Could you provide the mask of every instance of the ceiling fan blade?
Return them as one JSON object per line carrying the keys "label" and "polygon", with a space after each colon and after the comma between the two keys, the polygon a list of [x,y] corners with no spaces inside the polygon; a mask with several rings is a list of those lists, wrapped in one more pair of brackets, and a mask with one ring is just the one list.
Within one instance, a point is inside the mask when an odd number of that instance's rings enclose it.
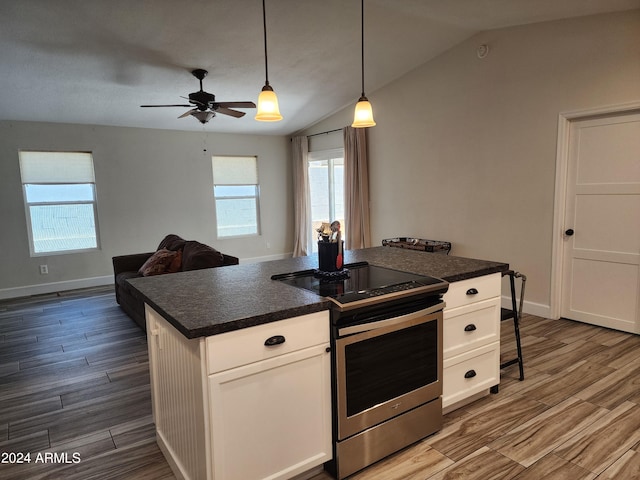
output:
{"label": "ceiling fan blade", "polygon": [[224,107],[218,106],[215,110],[216,113],[219,113],[231,116],[238,118],[243,117],[246,113],[247,112],[243,112],[235,110],[234,110]]}
{"label": "ceiling fan blade", "polygon": [[193,114],[194,113],[198,111],[198,109],[192,109],[177,117],[179,118],[183,118]]}
{"label": "ceiling fan blade", "polygon": [[140,106],[144,108],[153,107],[192,107],[192,105],[177,104],[174,104],[170,105],[142,105]]}
{"label": "ceiling fan blade", "polygon": [[[179,97],[188,100],[191,104],[195,105],[196,104],[207,107],[207,104],[194,99],[189,98],[187,97],[181,96]],[[190,106],[192,105],[187,105]]]}
{"label": "ceiling fan blade", "polygon": [[256,104],[254,102],[248,101],[241,101],[237,102],[216,102],[216,105],[219,105],[220,107],[241,108],[256,108]]}

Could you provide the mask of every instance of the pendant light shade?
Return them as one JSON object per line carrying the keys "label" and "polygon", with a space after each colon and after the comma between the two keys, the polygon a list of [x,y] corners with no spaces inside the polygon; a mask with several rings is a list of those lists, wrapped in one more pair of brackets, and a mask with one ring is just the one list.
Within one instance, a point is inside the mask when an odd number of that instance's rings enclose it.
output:
{"label": "pendant light shade", "polygon": [[278,121],[283,118],[279,111],[278,99],[272,88],[266,84],[259,95],[257,106],[257,111],[255,119],[261,121]]}
{"label": "pendant light shade", "polygon": [[278,100],[276,95],[269,83],[268,76],[267,38],[266,23],[266,15],[265,0],[262,1],[263,11],[263,23],[265,58],[265,84],[258,98],[256,115],[255,119],[259,121],[272,122],[282,120],[282,116],[279,110]]}
{"label": "pendant light shade", "polygon": [[372,106],[365,95],[364,88],[364,0],[361,0],[361,70],[362,92],[358,102],[356,105],[354,113],[354,120],[351,126],[354,128],[362,128],[375,126],[376,124],[373,118]]}
{"label": "pendant light shade", "polygon": [[202,124],[206,124],[209,120],[215,116],[214,112],[208,111],[199,111],[191,114],[192,115],[199,120]]}
{"label": "pendant light shade", "polygon": [[356,105],[354,113],[354,120],[351,127],[358,128],[371,127],[376,125],[375,120],[374,122],[371,103],[368,100],[366,96],[361,97]]}

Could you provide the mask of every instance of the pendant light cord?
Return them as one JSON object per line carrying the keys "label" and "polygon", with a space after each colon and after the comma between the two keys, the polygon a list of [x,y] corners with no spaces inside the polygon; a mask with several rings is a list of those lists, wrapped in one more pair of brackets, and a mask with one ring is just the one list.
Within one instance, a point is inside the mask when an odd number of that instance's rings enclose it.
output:
{"label": "pendant light cord", "polygon": [[364,0],[361,0],[361,69],[362,91],[361,96],[365,98],[364,77]]}
{"label": "pendant light cord", "polygon": [[262,0],[263,12],[263,21],[264,43],[265,66],[265,78],[266,76],[265,85],[267,86],[269,85],[268,76],[268,70],[267,47],[267,42],[266,19],[266,13],[265,0]]}

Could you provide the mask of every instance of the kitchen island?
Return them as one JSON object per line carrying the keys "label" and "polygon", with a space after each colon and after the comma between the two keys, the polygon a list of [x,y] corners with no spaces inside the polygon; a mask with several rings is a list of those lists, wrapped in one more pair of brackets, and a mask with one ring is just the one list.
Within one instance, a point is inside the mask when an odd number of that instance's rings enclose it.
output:
{"label": "kitchen island", "polygon": [[[329,309],[329,301],[310,292],[285,285],[271,280],[272,275],[317,268],[317,256],[289,259],[178,273],[173,276],[160,276],[137,278],[129,280],[145,301],[188,339],[208,336]],[[505,271],[509,268],[506,263],[488,261],[388,247],[374,247],[344,252],[344,264],[366,261],[374,265],[440,278],[451,283]]]}
{"label": "kitchen island", "polygon": [[[133,286],[146,303],[153,409],[158,442],[178,478],[208,479],[291,478],[321,465],[332,458],[331,429],[331,384],[329,326],[330,301],[311,292],[271,280],[272,275],[317,268],[317,258],[308,257],[196,271],[130,280]],[[445,296],[443,406],[450,409],[499,382],[499,304],[501,272],[508,269],[508,264],[384,247],[345,252],[345,263],[366,262],[373,265],[442,278],[451,284]],[[264,340],[284,336],[287,342],[268,349]]]}

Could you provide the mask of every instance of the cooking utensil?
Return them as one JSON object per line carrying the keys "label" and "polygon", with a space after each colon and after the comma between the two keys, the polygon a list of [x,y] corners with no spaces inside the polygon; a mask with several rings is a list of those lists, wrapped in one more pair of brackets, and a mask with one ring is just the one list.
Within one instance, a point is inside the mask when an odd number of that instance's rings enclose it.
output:
{"label": "cooking utensil", "polygon": [[341,237],[341,232],[342,231],[338,230],[337,235],[338,251],[336,259],[336,268],[340,271],[343,267],[343,248]]}

